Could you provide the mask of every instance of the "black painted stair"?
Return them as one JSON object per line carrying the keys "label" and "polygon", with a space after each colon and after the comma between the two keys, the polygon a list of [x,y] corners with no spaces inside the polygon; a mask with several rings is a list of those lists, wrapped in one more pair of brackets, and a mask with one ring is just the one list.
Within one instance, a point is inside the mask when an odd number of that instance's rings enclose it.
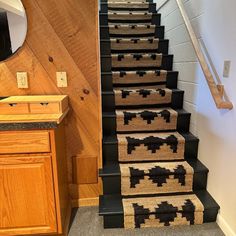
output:
{"label": "black painted stair", "polygon": [[[102,177],[103,185],[103,194],[108,195],[117,194],[115,195],[121,194],[121,174],[119,164],[112,162],[108,162],[108,163],[104,165],[103,169],[100,169],[99,174],[100,177]],[[194,171],[194,178],[193,176],[194,181],[193,186],[193,190],[204,190],[206,189],[207,181],[207,176],[209,171],[199,160],[193,159],[188,159],[187,162],[193,167]]]}
{"label": "black painted stair", "polygon": [[[160,39],[164,39],[164,35],[165,27],[163,26],[159,26],[153,25],[154,28],[153,33],[142,33],[144,34],[136,33],[135,35],[132,33],[133,31],[130,25],[125,25],[119,27],[126,29],[125,28],[129,29],[129,33],[123,34],[109,34],[109,29],[108,25],[100,25],[100,38],[103,39],[110,39],[111,36],[111,38],[118,37],[126,38],[135,37],[143,38],[146,37],[155,37]],[[140,27],[142,26],[137,26]],[[151,24],[150,25],[151,27]]]}
{"label": "black painted stair", "polygon": [[[105,39],[101,40],[100,43],[101,49],[101,53],[104,55],[108,55],[112,53],[134,53],[138,52],[159,53],[168,54],[169,44],[169,40],[154,38],[159,40],[159,43],[158,48],[154,49],[143,49],[140,47],[139,49],[135,49],[117,50],[111,49],[111,40]],[[126,37],[126,39],[135,40],[136,38],[137,37],[129,38]],[[148,40],[148,39],[152,39],[150,38],[142,38]],[[122,38],[121,36],[120,38]]]}
{"label": "black painted stair", "polygon": [[[124,106],[127,108],[153,108],[166,107],[170,107],[174,109],[182,109],[183,107],[183,101],[184,91],[178,89],[174,89],[173,88],[172,93],[171,103],[165,104],[160,104],[146,105],[142,106],[134,105]],[[115,106],[115,99],[114,92],[102,92],[102,103],[103,111],[105,112],[113,111],[116,109],[114,108],[121,109],[125,107],[123,106]]]}
{"label": "black painted stair", "polygon": [[[156,12],[156,4],[152,2],[150,2],[149,7],[145,7],[136,9],[132,8],[126,8],[125,10],[131,11],[130,10],[134,11],[137,10],[135,11],[144,10],[148,10],[150,12]],[[113,10],[124,11],[124,8],[116,8],[112,7],[108,8],[108,6],[107,2],[101,2],[100,9],[100,10],[102,13],[106,13],[109,10]]]}
{"label": "black painted stair", "polygon": [[[204,207],[203,218],[204,223],[216,221],[219,206],[206,190],[209,169],[197,159],[199,139],[189,132],[191,114],[183,109],[184,91],[178,89],[178,72],[173,70],[173,55],[169,55],[169,40],[165,38],[165,26],[161,25],[161,15],[156,10],[156,5],[152,0],[134,1],[125,1],[108,5],[108,0],[101,0],[100,17],[101,74],[103,139],[102,143],[103,167],[98,173],[103,182],[103,194],[100,198],[99,213],[104,218],[104,228],[124,228],[124,212],[122,198],[145,198],[166,196],[166,201],[172,196],[195,194]],[[122,196],[121,189],[122,176],[119,163],[134,164],[142,169],[142,163],[151,163],[152,170],[154,159],[124,159],[120,158],[119,149],[125,154],[126,150],[120,149],[123,142],[117,140],[122,134],[126,138],[130,136],[136,141],[141,141],[141,145],[159,145],[159,140],[163,140],[166,145],[171,145],[172,141],[163,138],[165,133],[174,134],[178,131],[182,138],[177,138],[177,145],[182,151],[177,157],[168,151],[168,155],[172,155],[168,161],[173,163],[177,161],[186,162],[185,166],[191,171],[191,177],[194,182],[190,193],[171,191],[173,193],[148,195],[141,191],[142,195],[131,195],[137,194],[136,190],[129,196]],[[177,113],[177,122],[172,126],[167,126],[175,129],[168,130],[166,125],[162,131],[160,127],[156,130],[145,130],[148,124],[142,121],[136,127],[128,128],[124,127],[125,118],[124,111],[137,118],[143,117],[143,111],[150,116],[169,108],[174,109]],[[168,162],[160,157],[157,166],[163,166],[167,168]],[[140,60],[149,60],[148,63],[136,62]],[[152,76],[156,77],[152,82]],[[195,172],[192,173],[191,166]],[[149,101],[145,99],[149,96]],[[158,158],[159,154],[153,158]],[[134,3],[136,8],[132,7]]]}
{"label": "black painted stair", "polygon": [[112,68],[112,62],[112,58],[111,55],[101,55],[101,68],[102,72],[111,72],[112,69],[114,70],[113,71],[121,71],[128,70],[126,71],[135,70],[143,70],[152,69],[159,70],[157,69],[168,70],[172,70],[173,64],[173,55],[162,54],[162,63],[160,67],[156,66],[148,67],[130,67],[128,68],[124,67],[120,67]]}
{"label": "black painted stair", "polygon": [[[103,112],[103,117],[102,115],[103,123],[103,135],[114,135],[116,132],[116,126],[117,128],[116,120],[117,116],[116,116],[115,112]],[[175,110],[178,112],[177,121],[177,131],[182,132],[188,132],[189,130],[190,123],[191,113],[184,111],[186,110],[181,109],[179,110]],[[124,133],[129,133],[129,131],[127,131]],[[146,130],[144,130],[140,131],[143,132]],[[170,130],[164,130],[167,131],[172,131]],[[160,130],[158,131],[163,131],[161,130]],[[135,132],[139,132],[139,131],[137,131]],[[131,132],[133,132],[132,130]]]}
{"label": "black painted stair", "polygon": [[[176,71],[167,71],[167,75],[166,80],[165,82],[151,83],[140,83],[126,84],[118,83],[114,84],[112,81],[112,73],[110,72],[104,72],[101,74],[102,86],[102,91],[105,92],[109,92],[107,91],[113,92],[113,88],[118,87],[126,86],[127,87],[137,86],[141,86],[160,85],[166,85],[167,88],[172,89],[177,89],[178,76],[178,72]],[[146,71],[144,70],[143,72],[146,72],[147,70]]]}
{"label": "black painted stair", "polygon": [[[119,195],[102,195],[104,196],[100,196],[99,205],[99,216],[103,216],[104,222],[104,228],[124,228],[124,213],[122,203],[122,197]],[[206,190],[197,190],[199,191],[194,191],[194,194],[196,194],[204,206],[204,214],[203,221],[204,223],[215,222],[219,208],[219,206],[216,202]]]}
{"label": "black painted stair", "polygon": [[[102,147],[103,145],[103,158],[104,164],[108,163],[109,162],[113,162],[117,163],[118,159],[118,140],[116,135],[112,135],[110,136],[104,136],[103,138],[103,142]],[[188,132],[189,133],[181,133],[181,134],[185,139],[185,153],[184,155],[186,160],[191,159],[196,159],[198,154],[198,149],[199,139],[192,134]]]}

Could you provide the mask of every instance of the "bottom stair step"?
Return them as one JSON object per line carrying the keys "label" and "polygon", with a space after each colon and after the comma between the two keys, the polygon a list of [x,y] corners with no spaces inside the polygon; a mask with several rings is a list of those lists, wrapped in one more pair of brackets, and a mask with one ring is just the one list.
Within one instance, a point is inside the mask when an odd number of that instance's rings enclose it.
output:
{"label": "bottom stair step", "polygon": [[[158,197],[153,196],[153,200],[147,197],[147,201],[144,201],[144,204],[147,204],[146,208],[144,210],[142,206],[138,211],[138,207],[141,203],[135,205],[137,208],[136,214],[141,216],[137,218],[136,223],[144,218],[149,219],[154,219],[155,217],[154,213],[155,207],[154,208],[150,206],[150,209],[147,209],[152,202],[156,202],[159,207],[157,211],[159,216],[158,218],[160,219],[160,214],[163,218],[161,221],[165,222],[160,225],[153,224],[153,226],[167,226],[175,224],[173,223],[168,223],[174,216],[178,218],[176,222],[179,222],[178,225],[182,224],[201,223],[205,223],[212,222],[216,221],[217,213],[218,215],[219,206],[207,191],[203,190],[199,191],[196,191],[192,194],[164,196]],[[133,222],[135,220],[129,217],[124,220],[124,204],[122,204],[122,197],[119,195],[104,195],[100,197],[99,214],[104,217],[104,228],[124,228],[126,225],[126,228],[130,228],[134,227]],[[160,204],[158,203],[158,199],[161,199],[162,205],[163,207],[160,211]],[[176,205],[184,205],[185,211],[179,210],[182,208]],[[129,216],[127,204],[125,208],[126,214],[126,218],[128,214]],[[144,212],[147,214],[151,215],[151,218],[145,216]],[[171,208],[174,206],[179,208],[178,212],[176,213],[177,208]],[[180,218],[180,215],[184,216],[182,221]],[[203,217],[200,212],[203,210]],[[133,204],[137,198],[134,198]],[[193,220],[193,214],[195,218],[193,222]],[[147,202],[151,203],[148,206]],[[195,213],[192,213],[194,209]],[[188,222],[185,220],[188,219]]]}

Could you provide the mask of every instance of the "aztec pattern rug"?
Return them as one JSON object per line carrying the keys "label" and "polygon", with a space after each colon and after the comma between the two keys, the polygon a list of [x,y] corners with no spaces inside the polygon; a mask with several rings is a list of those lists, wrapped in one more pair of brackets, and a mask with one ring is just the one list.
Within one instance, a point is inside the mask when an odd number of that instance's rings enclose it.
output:
{"label": "aztec pattern rug", "polygon": [[117,131],[153,131],[176,130],[177,126],[177,119],[178,113],[174,110],[170,108],[165,108],[167,109],[143,109],[135,110],[137,109],[125,110],[116,110],[116,115]]}
{"label": "aztec pattern rug", "polygon": [[156,29],[155,25],[147,24],[142,23],[142,24],[122,24],[109,24],[109,32],[111,36],[119,35],[126,36],[145,35],[147,37],[154,34]]}
{"label": "aztec pattern rug", "polygon": [[162,53],[157,53],[160,46],[160,39],[155,36],[157,25],[153,22],[157,14],[150,11],[150,3],[145,0],[108,0],[108,25],[110,37],[112,76],[115,103],[116,127],[118,146],[118,158],[121,176],[121,191],[124,213],[124,224],[125,228],[160,227],[165,226],[202,224],[204,207],[196,195],[192,194],[194,170],[184,159],[185,151],[185,138],[177,131],[178,112],[169,107],[173,98],[172,90],[166,87],[168,71],[162,69],[164,58]]}
{"label": "aztec pattern rug", "polygon": [[133,54],[135,53],[125,54],[121,54],[123,53],[119,54],[112,54],[112,66],[113,68],[117,68],[138,67],[160,67],[162,64],[162,54],[154,53],[151,54],[147,53],[139,53]]}
{"label": "aztec pattern rug", "polygon": [[183,161],[184,162],[169,162],[157,163],[159,162],[132,164],[120,164],[121,174],[121,191],[122,195],[130,195],[153,194],[167,193],[186,192],[191,192],[193,183],[193,169],[188,163]]}
{"label": "aztec pattern rug", "polygon": [[153,161],[180,160],[184,159],[185,138],[176,132],[170,133],[166,132],[160,133],[143,133],[121,134],[117,134],[118,142],[119,161],[123,162],[146,161]]}
{"label": "aztec pattern rug", "polygon": [[134,105],[148,105],[167,104],[171,104],[172,92],[171,90],[166,88],[165,89],[155,88],[157,89],[144,88],[140,87],[139,89],[134,89],[128,88],[118,89],[118,88],[114,90],[115,96],[115,102],[117,106]]}
{"label": "aztec pattern rug", "polygon": [[182,225],[203,224],[203,214],[204,208],[202,204],[198,198],[193,194],[190,195],[180,195],[164,197],[153,197],[137,198],[133,198],[123,199],[124,213],[124,220],[125,228],[130,229],[134,228],[155,227]]}
{"label": "aztec pattern rug", "polygon": [[148,71],[143,70],[144,71],[140,70],[136,71],[113,71],[112,74],[113,84],[118,86],[123,84],[124,85],[129,84],[136,85],[134,84],[145,83],[157,83],[166,82],[167,72],[166,70],[146,70]]}

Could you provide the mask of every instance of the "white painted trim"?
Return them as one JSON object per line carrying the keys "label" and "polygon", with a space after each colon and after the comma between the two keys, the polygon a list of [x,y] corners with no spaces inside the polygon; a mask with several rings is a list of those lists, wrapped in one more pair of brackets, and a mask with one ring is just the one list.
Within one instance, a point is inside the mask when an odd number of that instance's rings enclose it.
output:
{"label": "white painted trim", "polygon": [[236,234],[231,228],[224,218],[219,214],[218,213],[217,222],[217,223],[226,236],[236,236]]}

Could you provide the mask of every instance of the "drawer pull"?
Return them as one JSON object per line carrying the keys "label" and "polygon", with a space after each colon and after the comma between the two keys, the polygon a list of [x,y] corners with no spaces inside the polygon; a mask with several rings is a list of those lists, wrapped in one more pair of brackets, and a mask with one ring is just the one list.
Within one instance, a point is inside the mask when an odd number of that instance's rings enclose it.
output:
{"label": "drawer pull", "polygon": [[43,106],[46,106],[50,103],[39,103]]}
{"label": "drawer pull", "polygon": [[9,106],[13,107],[17,106],[17,103],[10,103]]}

